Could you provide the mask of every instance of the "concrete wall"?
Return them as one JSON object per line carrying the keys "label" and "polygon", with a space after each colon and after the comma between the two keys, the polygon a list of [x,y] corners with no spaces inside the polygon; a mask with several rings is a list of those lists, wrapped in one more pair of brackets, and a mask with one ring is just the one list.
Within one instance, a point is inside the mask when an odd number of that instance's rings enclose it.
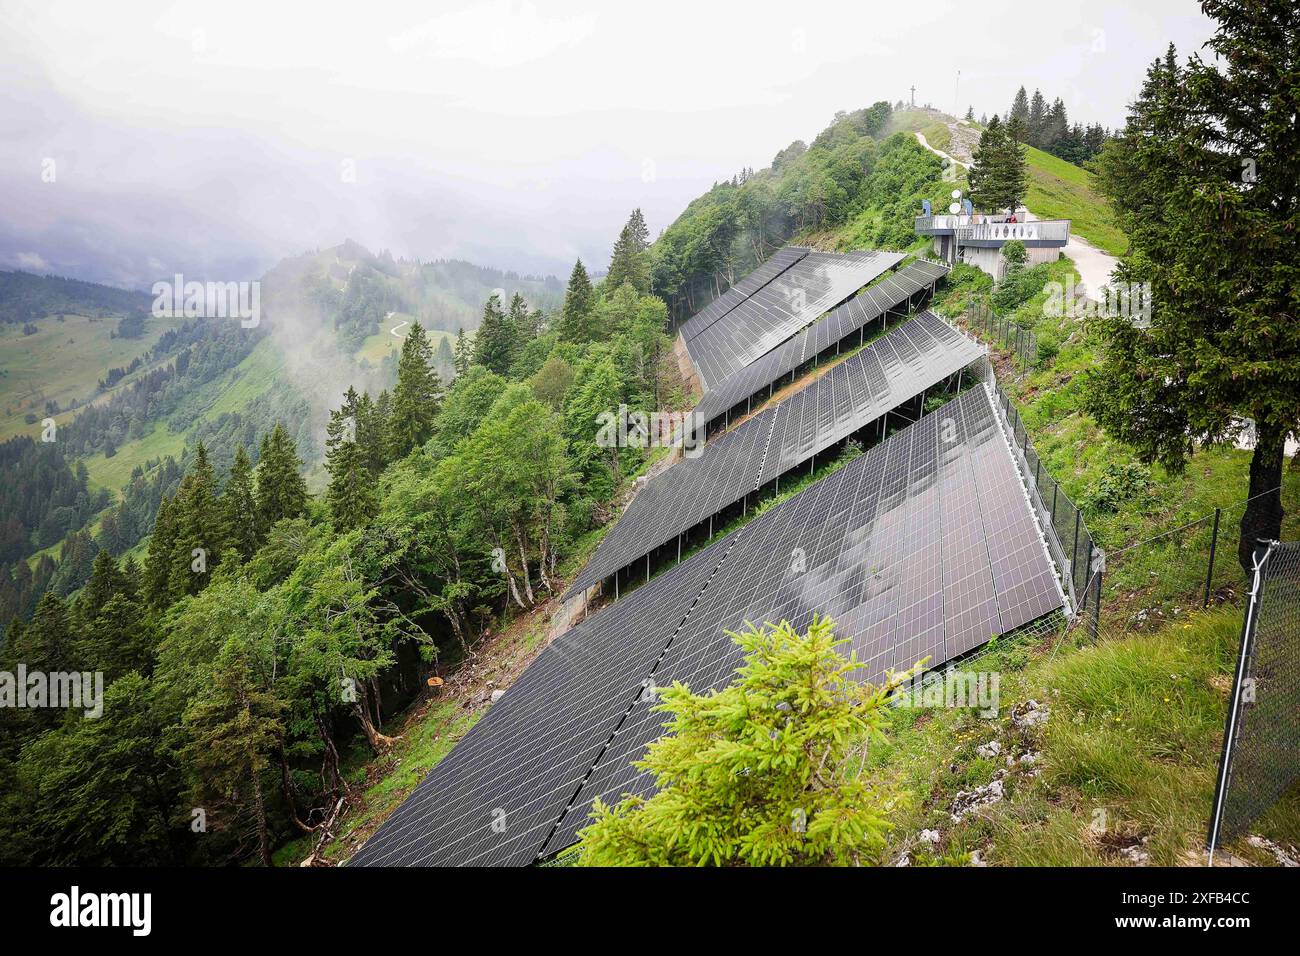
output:
{"label": "concrete wall", "polygon": [[[1002,278],[1007,269],[999,248],[975,247],[967,246],[962,248],[962,261],[979,268],[997,281]],[[1030,266],[1057,261],[1061,255],[1061,249],[1056,247],[1028,247],[1026,251],[1026,266]]]}

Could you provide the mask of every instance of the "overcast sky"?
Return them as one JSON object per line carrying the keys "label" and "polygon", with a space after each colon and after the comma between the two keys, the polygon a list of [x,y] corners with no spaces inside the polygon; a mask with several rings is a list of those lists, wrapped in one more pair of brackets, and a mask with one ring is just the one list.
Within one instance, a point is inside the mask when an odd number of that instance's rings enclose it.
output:
{"label": "overcast sky", "polygon": [[1072,120],[1119,125],[1149,63],[1172,40],[1187,54],[1209,38],[1212,27],[1190,0],[942,3],[854,2],[549,2],[275,3],[269,2],[127,3],[0,0],[0,265],[142,287],[178,269],[200,278],[254,278],[280,257],[349,238],[411,258],[458,257],[521,271],[566,274],[577,254],[599,271],[629,210],[640,205],[655,235],[710,184],[748,166],[760,168],[793,139],[811,139],[839,111],[910,96],[949,111],[1004,112],[1019,84],[1064,99]]}

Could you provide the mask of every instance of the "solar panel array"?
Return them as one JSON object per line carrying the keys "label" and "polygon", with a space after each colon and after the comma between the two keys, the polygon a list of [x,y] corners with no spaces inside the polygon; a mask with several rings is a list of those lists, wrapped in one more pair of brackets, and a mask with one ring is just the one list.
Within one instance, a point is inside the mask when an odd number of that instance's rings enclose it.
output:
{"label": "solar panel array", "polygon": [[651,480],[633,499],[615,527],[609,531],[570,588],[571,597],[638,560],[830,446],[957,372],[984,354],[982,347],[928,311],[900,324],[780,404],[767,409],[706,445],[700,456],[684,458]]}
{"label": "solar panel array", "polygon": [[964,394],[738,531],[725,537],[555,640],[355,856],[352,865],[522,865],[572,844],[596,795],[614,803],[624,792],[649,793],[653,783],[630,765],[661,732],[664,719],[647,689],[681,680],[697,691],[724,686],[732,679],[741,655],[726,634],[753,622],[788,620],[802,632],[816,612],[830,615],[866,666],[858,677],[878,680],[889,667],[905,668],[928,655],[932,667],[1063,605],[1061,592],[987,392],[981,387]]}
{"label": "solar panel array", "polygon": [[787,246],[779,250],[770,258],[692,317],[682,325],[681,333],[687,341],[712,324],[782,272],[811,252],[807,247]]}
{"label": "solar panel array", "polygon": [[902,253],[861,251],[842,254],[809,252],[710,322],[697,324],[695,318],[683,328],[682,335],[694,366],[706,390],[773,349],[823,313],[831,309],[902,260]]}
{"label": "solar panel array", "polygon": [[882,280],[819,319],[806,329],[751,364],[733,373],[708,391],[693,410],[705,429],[737,404],[745,401],[815,357],[828,348],[901,306],[918,292],[931,286],[949,272],[948,266],[919,259]]}

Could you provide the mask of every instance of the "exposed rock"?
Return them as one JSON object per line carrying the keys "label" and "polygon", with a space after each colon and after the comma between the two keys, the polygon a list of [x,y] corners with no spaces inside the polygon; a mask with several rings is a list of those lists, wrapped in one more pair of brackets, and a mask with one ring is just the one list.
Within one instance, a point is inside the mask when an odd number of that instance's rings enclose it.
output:
{"label": "exposed rock", "polygon": [[977,755],[982,758],[992,758],[998,755],[1002,748],[1000,742],[996,739],[977,747]]}
{"label": "exposed rock", "polygon": [[1295,867],[1300,866],[1300,860],[1296,857],[1294,849],[1288,850],[1272,840],[1255,835],[1247,836],[1246,842],[1252,846],[1270,852],[1282,867]]}
{"label": "exposed rock", "polygon": [[937,845],[940,839],[940,835],[939,831],[930,829],[923,829],[919,835],[919,840],[924,843],[931,845]]}
{"label": "exposed rock", "polygon": [[1015,708],[1012,713],[1012,723],[1019,728],[1028,728],[1046,723],[1050,715],[1050,708],[1031,698]]}
{"label": "exposed rock", "polygon": [[986,806],[991,805],[1002,800],[1004,795],[1004,787],[1001,779],[996,779],[988,784],[970,791],[959,791],[954,799],[950,815],[954,822],[958,822],[968,814]]}
{"label": "exposed rock", "polygon": [[502,689],[498,689],[491,692],[491,702],[494,704],[500,700],[505,695],[506,691]]}

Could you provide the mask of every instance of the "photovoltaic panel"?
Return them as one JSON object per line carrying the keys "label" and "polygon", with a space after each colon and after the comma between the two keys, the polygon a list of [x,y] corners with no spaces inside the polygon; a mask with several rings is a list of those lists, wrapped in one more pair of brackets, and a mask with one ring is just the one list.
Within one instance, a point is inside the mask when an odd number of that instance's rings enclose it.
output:
{"label": "photovoltaic panel", "polygon": [[707,390],[784,342],[823,313],[833,308],[903,259],[902,253],[860,251],[842,254],[810,252],[709,324],[690,330],[692,334],[683,334],[683,340],[704,386]]}
{"label": "photovoltaic panel", "polygon": [[571,596],[614,574],[783,474],[810,460],[814,455],[951,376],[984,354],[983,348],[928,311],[909,319],[779,404],[762,412],[706,445],[698,457],[683,458],[647,483],[603,540],[569,590]]}
{"label": "photovoltaic panel", "polygon": [[687,342],[791,266],[812,251],[806,247],[788,246],[779,250],[770,258],[684,323],[681,328],[681,333]]}
{"label": "photovoltaic panel", "polygon": [[[1053,610],[1063,602],[1018,476],[1011,464],[1011,453],[995,421],[989,395],[982,386],[964,394],[738,531],[703,550],[555,640],[355,856],[351,865],[521,865],[571,845],[597,795],[615,803],[624,792],[649,793],[652,783],[630,765],[661,732],[664,718],[645,689],[681,680],[697,691],[725,686],[733,677],[741,654],[725,632],[752,622],[788,620],[802,632],[816,613],[828,614],[867,666],[858,677],[877,681],[889,665],[910,666],[923,653],[933,653],[935,667],[957,652],[934,631],[967,628],[973,608],[991,598],[995,617],[1004,600],[1015,618],[1031,605]],[[1031,539],[992,555],[984,514],[997,514],[1004,527]],[[965,551],[948,554],[949,542],[965,542]],[[957,592],[978,599],[949,602]]]}
{"label": "photovoltaic panel", "polygon": [[[1042,589],[1031,598],[1046,614],[1064,603],[1017,474],[994,466],[999,456],[1010,462],[1010,452],[997,429],[987,391],[980,387],[951,402],[831,476],[746,526],[710,584],[713,600],[699,602],[668,649],[653,681],[660,688],[681,680],[696,692],[721,688],[732,680],[742,654],[725,632],[741,630],[745,624],[787,620],[802,633],[816,613],[829,614],[865,666],[859,679],[882,680],[888,668],[905,669],[928,657],[932,668],[959,654],[945,638],[949,628],[970,637],[972,616],[990,600],[993,626],[976,643],[1009,629],[996,627],[998,602],[1023,610],[1029,592],[995,584],[995,570],[985,543],[980,500],[996,504],[1006,515],[1023,514],[1027,539],[1021,543],[1023,579]],[[544,851],[550,854],[574,842],[596,796],[615,804],[624,793],[650,794],[653,781],[631,765],[662,732],[665,717],[650,699],[637,701]],[[967,549],[954,555],[946,552],[950,523],[954,540],[967,540]],[[949,594],[963,594],[967,598],[950,606]],[[982,479],[975,480],[977,458],[983,464]],[[947,489],[955,492],[951,503],[943,500]],[[974,498],[959,493],[964,486],[974,492]]]}
{"label": "photovoltaic panel", "polygon": [[830,347],[901,306],[922,290],[928,288],[948,273],[948,267],[919,259],[890,275],[819,319],[814,324],[752,363],[726,377],[707,391],[695,408],[695,413],[706,429],[731,408],[757,394]]}
{"label": "photovoltaic panel", "polygon": [[523,865],[533,860],[619,721],[640,692],[666,642],[692,608],[730,543],[721,541],[665,573],[632,599],[591,617],[555,639],[360,850],[350,865]]}

